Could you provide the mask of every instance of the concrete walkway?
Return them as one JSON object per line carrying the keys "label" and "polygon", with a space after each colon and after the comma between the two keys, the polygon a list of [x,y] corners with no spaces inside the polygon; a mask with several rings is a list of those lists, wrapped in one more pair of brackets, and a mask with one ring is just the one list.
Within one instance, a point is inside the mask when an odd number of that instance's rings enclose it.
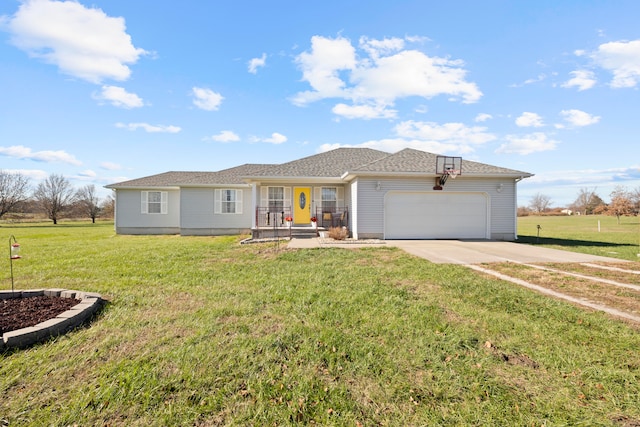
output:
{"label": "concrete walkway", "polygon": [[524,263],[542,263],[553,262],[560,263],[605,262],[628,262],[620,259],[591,255],[510,242],[481,240],[464,241],[460,240],[393,240],[361,242],[355,241],[348,243],[331,242],[331,240],[313,238],[311,239],[292,239],[289,244],[290,248],[336,247],[342,248],[379,247],[383,245],[398,247],[409,253],[426,259],[434,263],[469,264],[477,264],[510,261]]}

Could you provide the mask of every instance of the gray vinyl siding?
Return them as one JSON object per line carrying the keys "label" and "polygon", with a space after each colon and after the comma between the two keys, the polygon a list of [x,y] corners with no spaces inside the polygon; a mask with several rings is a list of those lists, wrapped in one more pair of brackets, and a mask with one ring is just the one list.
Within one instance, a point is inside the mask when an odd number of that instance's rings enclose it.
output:
{"label": "gray vinyl siding", "polygon": [[[354,236],[359,239],[384,237],[384,196],[389,191],[407,191],[424,192],[439,191],[441,190],[433,190],[435,179],[412,179],[394,178],[386,179],[362,178],[352,183],[352,190],[357,196],[353,203],[352,216]],[[488,179],[458,177],[457,179],[449,179],[441,191],[445,192],[475,192],[486,193],[489,199],[490,213],[490,234],[492,239],[501,240],[515,240],[516,234],[515,210],[516,212],[515,200],[516,182],[512,179],[486,178]],[[498,193],[498,186],[502,182],[502,190]],[[376,189],[380,182],[380,190]]]}
{"label": "gray vinyl siding", "polygon": [[[115,226],[117,234],[178,234],[180,225],[180,194],[179,190],[167,190],[167,214],[145,214],[141,213],[141,190],[134,190],[118,189],[116,192],[116,199]],[[154,189],[149,189],[149,191],[161,191]]]}
{"label": "gray vinyl siding", "polygon": [[251,198],[252,192],[250,187],[239,189],[242,190],[242,213],[238,214],[220,213],[214,213],[215,197],[215,188],[181,188],[181,235],[223,235],[249,233],[252,225],[252,207]]}

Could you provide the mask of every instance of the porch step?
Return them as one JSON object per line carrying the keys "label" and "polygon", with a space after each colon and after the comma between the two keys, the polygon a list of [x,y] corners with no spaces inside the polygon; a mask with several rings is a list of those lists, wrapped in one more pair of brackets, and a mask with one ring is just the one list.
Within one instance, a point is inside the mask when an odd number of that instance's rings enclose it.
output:
{"label": "porch step", "polygon": [[291,232],[291,237],[294,238],[313,238],[317,237],[317,233],[315,229],[292,229]]}
{"label": "porch step", "polygon": [[[255,239],[263,238],[280,237],[305,238],[313,238],[317,236],[317,232],[314,228],[308,227],[292,227],[291,229],[287,228],[280,228],[276,229],[264,228],[252,229],[252,237]],[[318,231],[322,231],[325,229],[318,226]]]}

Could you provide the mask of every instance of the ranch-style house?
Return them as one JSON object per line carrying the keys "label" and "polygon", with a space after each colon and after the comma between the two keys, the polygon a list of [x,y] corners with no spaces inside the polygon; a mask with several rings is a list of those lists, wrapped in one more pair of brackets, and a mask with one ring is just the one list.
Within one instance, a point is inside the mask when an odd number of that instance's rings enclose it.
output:
{"label": "ranch-style house", "polygon": [[105,186],[115,192],[115,230],[120,234],[228,235],[250,233],[256,238],[268,236],[288,230],[323,230],[332,227],[346,227],[354,239],[479,239],[516,240],[517,182],[533,175],[526,172],[410,149],[389,153],[367,148],[339,148],[282,164],[247,164],[215,172],[168,172]]}

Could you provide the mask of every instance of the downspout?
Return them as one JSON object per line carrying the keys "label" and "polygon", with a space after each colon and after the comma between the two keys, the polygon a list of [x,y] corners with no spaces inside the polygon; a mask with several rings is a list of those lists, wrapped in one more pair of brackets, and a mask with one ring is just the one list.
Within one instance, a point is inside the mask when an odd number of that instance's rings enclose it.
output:
{"label": "downspout", "polygon": [[517,199],[518,201],[517,194],[518,189],[516,184],[525,178],[521,175],[519,178],[515,178],[514,193],[514,210],[515,208],[514,217],[514,236],[516,241],[518,238],[518,204]]}

